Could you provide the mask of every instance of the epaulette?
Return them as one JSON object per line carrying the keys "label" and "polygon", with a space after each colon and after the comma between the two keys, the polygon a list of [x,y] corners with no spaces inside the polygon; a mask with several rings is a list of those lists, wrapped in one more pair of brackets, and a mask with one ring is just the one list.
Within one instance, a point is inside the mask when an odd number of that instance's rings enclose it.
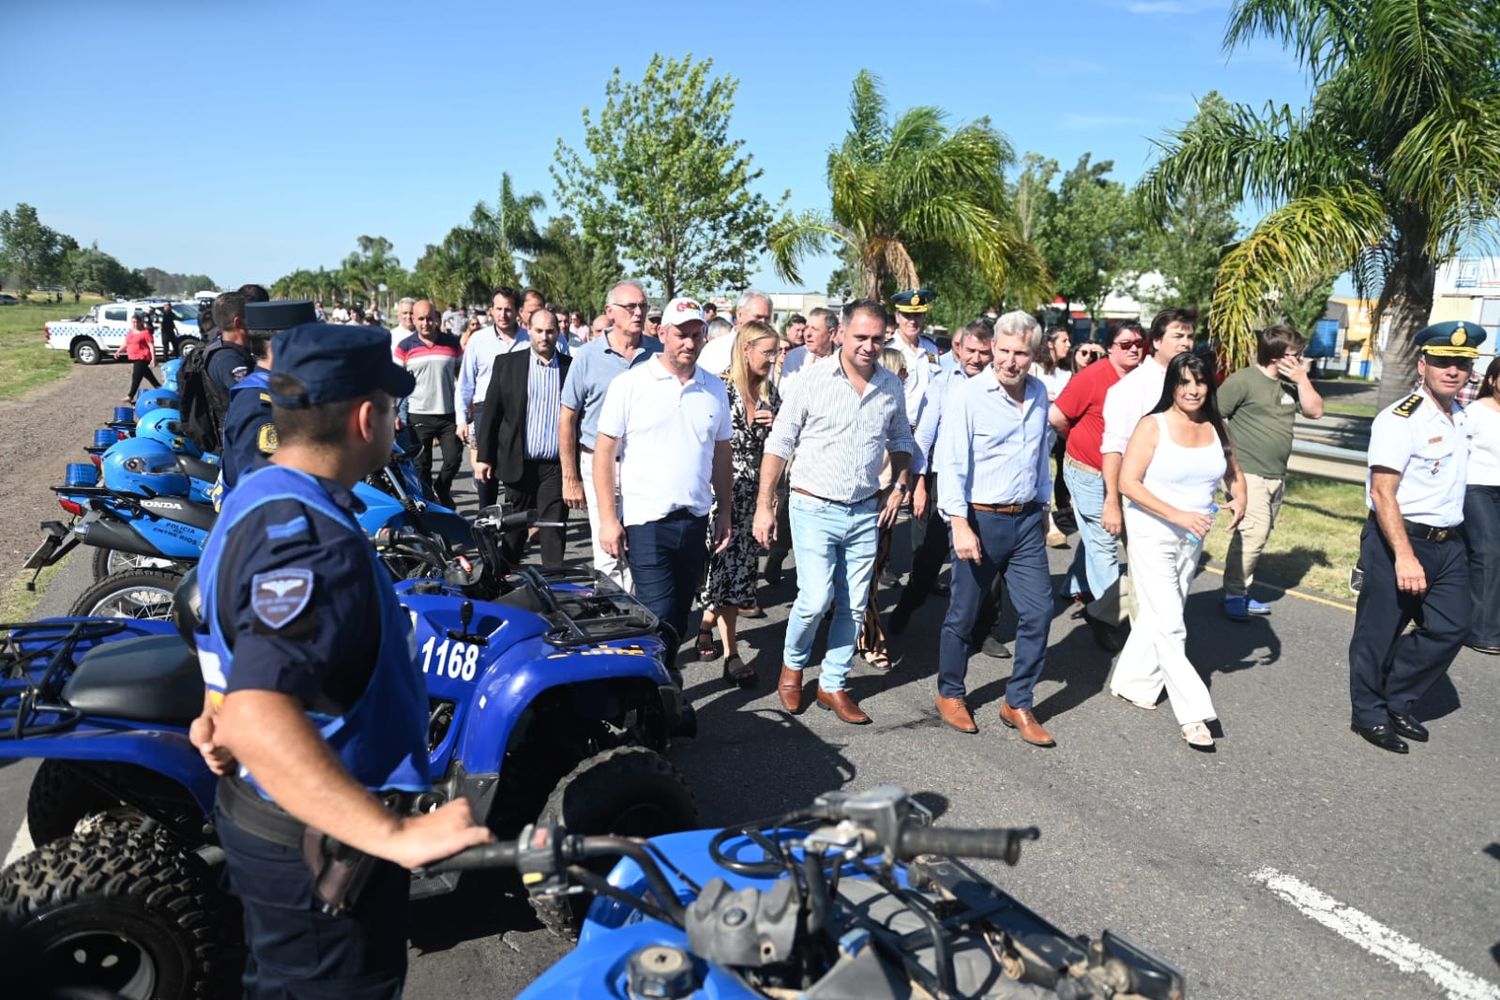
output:
{"label": "epaulette", "polygon": [[1394,407],[1393,412],[1397,415],[1404,418],[1410,417],[1423,402],[1423,396],[1419,393],[1413,393]]}

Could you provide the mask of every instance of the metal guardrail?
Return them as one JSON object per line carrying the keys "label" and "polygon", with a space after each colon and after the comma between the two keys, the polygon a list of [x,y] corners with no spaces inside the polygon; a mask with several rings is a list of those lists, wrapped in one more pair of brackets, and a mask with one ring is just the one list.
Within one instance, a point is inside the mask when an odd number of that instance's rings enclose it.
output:
{"label": "metal guardrail", "polygon": [[1367,456],[1365,451],[1342,448],[1300,439],[1294,440],[1292,454],[1288,464],[1289,471],[1343,482],[1364,484],[1366,478]]}

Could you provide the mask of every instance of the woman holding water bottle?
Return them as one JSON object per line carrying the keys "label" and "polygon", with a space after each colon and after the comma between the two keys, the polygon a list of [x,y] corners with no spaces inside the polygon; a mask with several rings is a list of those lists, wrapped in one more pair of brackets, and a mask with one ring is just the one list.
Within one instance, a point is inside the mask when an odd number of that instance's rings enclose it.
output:
{"label": "woman holding water bottle", "polygon": [[1120,493],[1130,502],[1124,514],[1131,579],[1141,607],[1114,670],[1110,692],[1140,708],[1154,709],[1164,687],[1185,739],[1195,749],[1211,750],[1215,743],[1206,723],[1217,718],[1208,689],[1185,654],[1184,604],[1203,543],[1219,509],[1213,498],[1221,480],[1228,492],[1233,527],[1244,515],[1243,484],[1230,478],[1238,475],[1236,464],[1230,461],[1230,441],[1216,406],[1213,361],[1191,352],[1178,355],[1169,363],[1160,402],[1134,430],[1122,460]]}

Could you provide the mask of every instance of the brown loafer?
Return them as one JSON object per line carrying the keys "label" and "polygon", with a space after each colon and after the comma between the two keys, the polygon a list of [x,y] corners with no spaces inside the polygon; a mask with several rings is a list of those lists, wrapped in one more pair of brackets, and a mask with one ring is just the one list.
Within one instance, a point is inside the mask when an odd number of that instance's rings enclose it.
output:
{"label": "brown loafer", "polygon": [[958,731],[969,734],[974,734],[978,732],[978,728],[969,709],[962,698],[954,697],[936,696],[935,704],[944,723]]}
{"label": "brown loafer", "polygon": [[1003,724],[1012,729],[1016,729],[1023,740],[1032,745],[1042,747],[1055,747],[1055,741],[1045,728],[1038,722],[1030,710],[1013,708],[1003,700],[999,712],[999,717]]}
{"label": "brown loafer", "polygon": [[803,672],[783,665],[778,682],[778,696],[784,708],[789,712],[793,714],[800,712],[803,706]]}
{"label": "brown loafer", "polygon": [[817,697],[817,702],[820,708],[833,711],[840,721],[850,724],[859,725],[869,724],[871,719],[845,690],[828,692],[819,687]]}

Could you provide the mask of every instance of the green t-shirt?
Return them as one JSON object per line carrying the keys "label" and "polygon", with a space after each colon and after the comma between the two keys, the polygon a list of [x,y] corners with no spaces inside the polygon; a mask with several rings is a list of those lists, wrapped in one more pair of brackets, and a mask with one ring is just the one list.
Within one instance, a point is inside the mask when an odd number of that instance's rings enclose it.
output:
{"label": "green t-shirt", "polygon": [[1241,466],[1246,473],[1272,479],[1284,479],[1293,444],[1294,419],[1300,408],[1295,384],[1266,374],[1259,367],[1251,366],[1230,375],[1218,389],[1217,400],[1221,414],[1226,420],[1235,452]]}

